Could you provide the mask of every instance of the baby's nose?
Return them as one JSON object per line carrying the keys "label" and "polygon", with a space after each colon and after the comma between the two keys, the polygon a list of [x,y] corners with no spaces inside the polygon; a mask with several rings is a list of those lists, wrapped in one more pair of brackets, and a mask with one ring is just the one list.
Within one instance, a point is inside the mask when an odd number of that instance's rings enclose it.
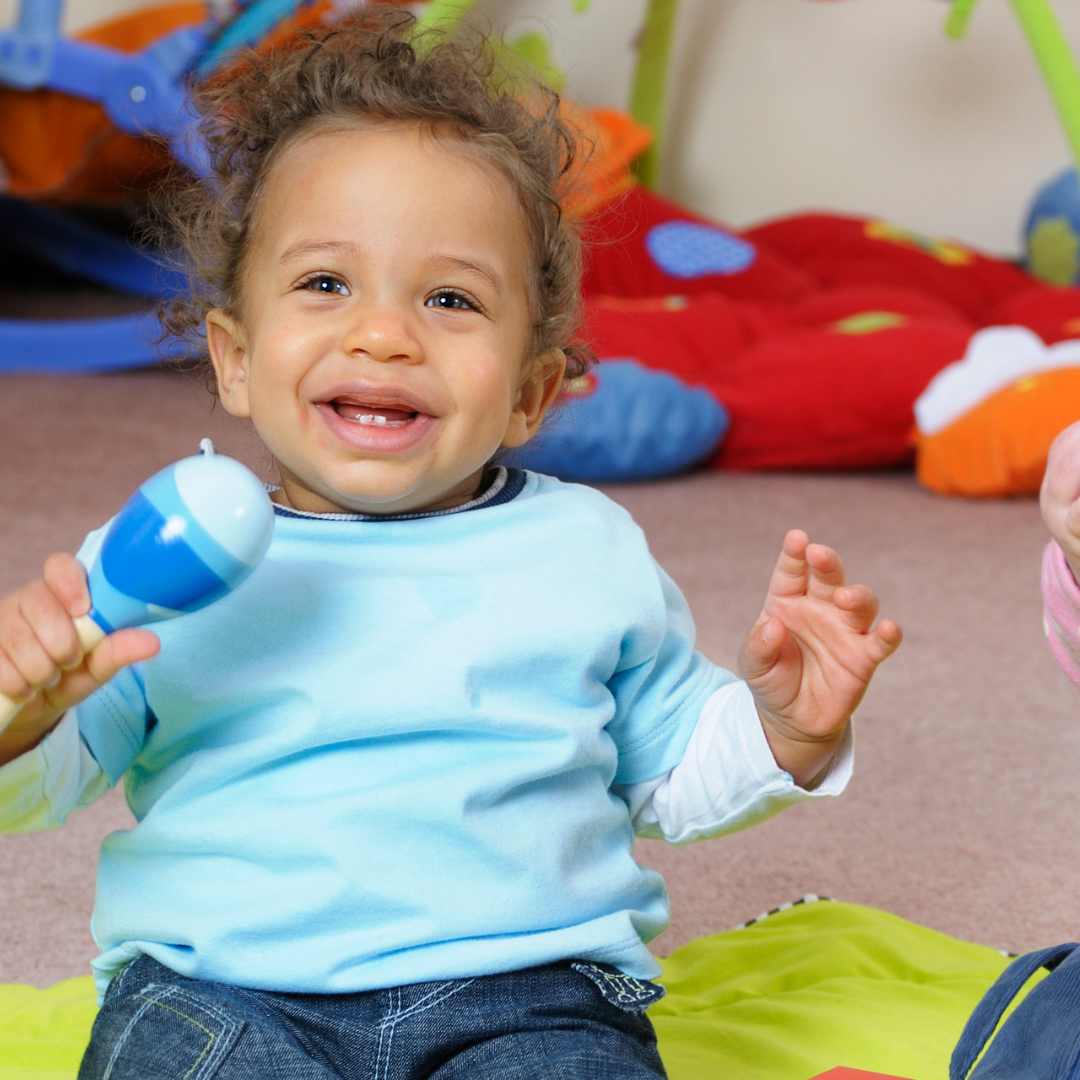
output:
{"label": "baby's nose", "polygon": [[364,355],[377,361],[407,361],[417,357],[419,350],[419,342],[407,314],[392,308],[371,306],[359,311],[350,323],[343,340],[343,349],[351,355]]}

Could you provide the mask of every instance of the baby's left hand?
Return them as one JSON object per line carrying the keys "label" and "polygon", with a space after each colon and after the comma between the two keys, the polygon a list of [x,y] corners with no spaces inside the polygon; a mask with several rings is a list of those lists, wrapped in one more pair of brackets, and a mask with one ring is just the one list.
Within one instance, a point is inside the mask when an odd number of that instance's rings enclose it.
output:
{"label": "baby's left hand", "polygon": [[1080,421],[1065,429],[1057,436],[1049,450],[1047,466],[1040,494],[1041,507],[1045,522],[1052,537],[1061,547],[1076,579],[1080,582]]}
{"label": "baby's left hand", "polygon": [[844,567],[838,555],[828,547],[810,543],[805,533],[795,529],[786,535],[761,614],[747,638],[740,657],[740,669],[750,688],[776,761],[804,787],[822,771],[842,739],[848,721],[861,699],[877,666],[898,648],[902,635],[899,625],[886,619],[873,627],[879,604],[873,592],[863,585],[845,585]]}

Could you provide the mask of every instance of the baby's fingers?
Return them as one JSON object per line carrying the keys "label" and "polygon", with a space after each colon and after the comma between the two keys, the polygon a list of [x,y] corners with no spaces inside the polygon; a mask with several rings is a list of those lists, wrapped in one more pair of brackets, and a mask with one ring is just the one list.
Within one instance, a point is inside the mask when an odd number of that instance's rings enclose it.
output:
{"label": "baby's fingers", "polygon": [[879,603],[875,594],[868,587],[861,585],[851,585],[835,589],[832,599],[835,606],[842,614],[846,623],[859,632],[866,632],[872,625],[879,609]]}
{"label": "baby's fingers", "polygon": [[807,588],[808,595],[821,599],[830,599],[835,589],[845,585],[845,569],[842,561],[834,549],[820,544],[808,544],[806,551],[806,558],[811,571]]}
{"label": "baby's fingers", "polygon": [[51,555],[44,565],[43,576],[44,583],[52,590],[69,615],[74,618],[85,614],[89,611],[91,604],[85,567],[76,559],[65,553]]}
{"label": "baby's fingers", "polygon": [[[1069,505],[1064,515],[1064,526],[1069,537],[1080,537],[1080,498]],[[1058,539],[1059,543],[1063,543],[1067,538],[1054,535],[1054,539]],[[1052,536],[1055,531],[1051,529]]]}
{"label": "baby's fingers", "polygon": [[882,620],[877,627],[871,630],[879,609],[879,602],[874,591],[863,585],[849,585],[835,590],[833,597],[834,606],[841,612],[847,624],[859,633],[864,635],[865,649],[869,660],[876,666],[893,653],[900,645],[902,638],[901,627],[891,620]]}
{"label": "baby's fingers", "polygon": [[806,553],[809,542],[806,533],[801,530],[791,530],[784,536],[784,541],[770,580],[769,593],[778,596],[804,595],[806,591],[809,573]]}
{"label": "baby's fingers", "polygon": [[158,654],[160,642],[156,634],[149,630],[138,628],[130,628],[111,633],[86,656],[86,672],[99,687],[113,678],[121,669],[133,663],[147,660]]}
{"label": "baby's fingers", "polygon": [[160,644],[156,635],[149,630],[133,628],[121,630],[106,637],[94,648],[86,654],[85,660],[78,668],[65,672],[57,685],[45,689],[43,709],[57,715],[86,699],[127,665],[149,659],[159,652]]}
{"label": "baby's fingers", "polygon": [[0,602],[0,691],[13,698],[27,698],[36,687],[57,684],[63,670],[78,664],[81,653],[72,619],[59,599],[43,581],[39,580],[29,584],[14,595]]}
{"label": "baby's fingers", "polygon": [[1044,510],[1050,509],[1054,505],[1063,507],[1075,502],[1080,495],[1080,422],[1068,427],[1056,437],[1048,453],[1048,462],[1041,492]]}
{"label": "baby's fingers", "polygon": [[773,668],[788,637],[787,629],[781,620],[777,618],[760,620],[753,628],[745,640],[740,656],[739,666],[741,672],[746,679],[752,680],[765,674]]}
{"label": "baby's fingers", "polygon": [[[57,717],[95,692],[127,665],[151,658],[159,651],[159,641],[153,632],[140,629],[125,629],[107,637],[85,655],[85,660],[75,668],[63,671],[59,678],[42,686],[35,698],[22,694],[32,703],[30,721],[35,724],[42,717]],[[38,734],[48,729],[47,724]]]}
{"label": "baby's fingers", "polygon": [[872,632],[866,636],[866,648],[869,659],[876,665],[882,662],[894,653],[901,643],[903,635],[901,628],[898,624],[890,620],[882,620]]}

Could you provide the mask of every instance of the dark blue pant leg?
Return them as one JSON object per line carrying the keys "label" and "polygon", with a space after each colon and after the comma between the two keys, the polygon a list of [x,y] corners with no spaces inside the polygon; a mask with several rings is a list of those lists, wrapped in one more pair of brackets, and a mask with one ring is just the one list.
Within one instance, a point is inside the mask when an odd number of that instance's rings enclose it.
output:
{"label": "dark blue pant leg", "polygon": [[560,963],[492,976],[418,984],[351,994],[285,994],[241,989],[184,978],[145,956],[116,977],[95,1025],[78,1080],[533,1080],[665,1080],[652,1025],[642,1010],[662,990],[593,964]]}
{"label": "dark blue pant leg", "polygon": [[[619,976],[620,988],[640,987],[639,1000],[626,1004],[627,993],[612,992],[602,979],[594,980],[562,963],[445,985],[441,992],[428,998],[406,994],[382,1017],[384,1062],[378,1076],[387,1080],[663,1080],[667,1076],[657,1051],[655,1031],[644,1012],[644,1003],[662,993],[650,984]],[[420,988],[404,988],[414,995]]]}
{"label": "dark blue pant leg", "polygon": [[145,955],[118,974],[94,1023],[91,1040],[80,1067],[79,1080],[301,1080],[339,1080],[338,1074],[310,1056],[294,1036],[225,986],[183,978]]}

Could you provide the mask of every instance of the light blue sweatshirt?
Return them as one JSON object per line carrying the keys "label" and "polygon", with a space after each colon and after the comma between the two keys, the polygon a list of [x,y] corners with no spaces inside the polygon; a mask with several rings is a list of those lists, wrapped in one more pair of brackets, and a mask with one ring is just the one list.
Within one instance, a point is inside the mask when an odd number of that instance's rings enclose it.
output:
{"label": "light blue sweatshirt", "polygon": [[[505,971],[571,957],[611,962],[636,977],[654,977],[659,969],[645,946],[668,922],[667,896],[660,876],[635,864],[626,789],[663,776],[680,762],[706,701],[735,678],[694,652],[694,628],[682,595],[650,556],[643,534],[621,507],[591,489],[529,473],[520,495],[463,514],[374,521],[278,514],[273,542],[262,564],[235,592],[200,612],[160,624],[161,655],[125,671],[75,710],[83,761],[51,762],[49,739],[38,752],[72,807],[122,777],[137,826],[108,836],[101,851],[93,932],[103,954],[94,965],[101,987],[128,960],[144,951],[186,976],[279,991],[341,992]],[[104,535],[99,529],[79,552],[88,561]],[[732,788],[746,802],[746,776]]]}

